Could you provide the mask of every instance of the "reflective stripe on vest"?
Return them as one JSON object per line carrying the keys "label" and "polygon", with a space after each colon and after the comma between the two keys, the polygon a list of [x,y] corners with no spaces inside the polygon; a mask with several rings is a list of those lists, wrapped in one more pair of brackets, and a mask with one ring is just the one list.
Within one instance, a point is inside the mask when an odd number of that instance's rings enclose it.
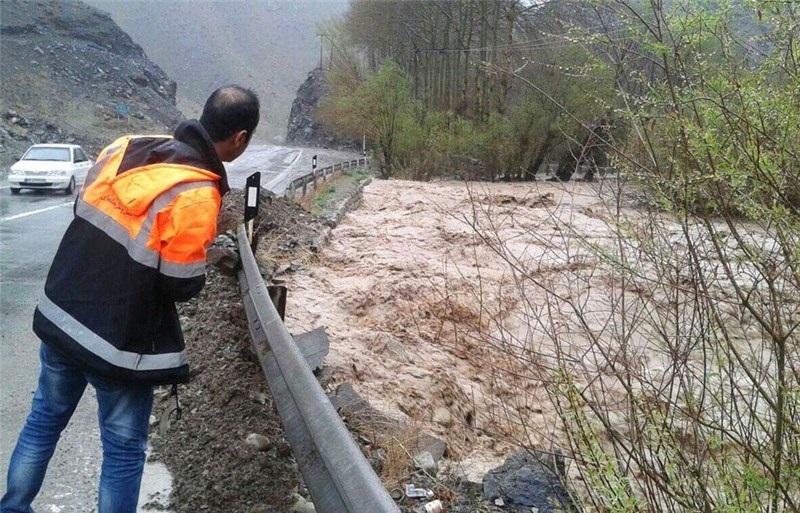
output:
{"label": "reflective stripe on vest", "polygon": [[180,367],[189,363],[185,351],[152,355],[123,351],[117,348],[96,334],[54,303],[45,295],[39,300],[38,311],[87,350],[107,362],[118,367],[135,371],[165,370]]}
{"label": "reflective stripe on vest", "polygon": [[165,261],[161,261],[158,251],[151,249],[146,246],[155,224],[155,219],[158,213],[173,201],[177,196],[186,191],[198,188],[216,186],[212,181],[200,181],[180,184],[170,189],[158,197],[149,208],[146,219],[137,235],[135,240],[131,239],[127,228],[101,210],[79,198],[76,211],[77,215],[102,231],[111,238],[125,247],[131,259],[148,267],[159,269],[163,275],[179,278],[189,278],[203,275],[205,271],[205,261],[185,264]]}

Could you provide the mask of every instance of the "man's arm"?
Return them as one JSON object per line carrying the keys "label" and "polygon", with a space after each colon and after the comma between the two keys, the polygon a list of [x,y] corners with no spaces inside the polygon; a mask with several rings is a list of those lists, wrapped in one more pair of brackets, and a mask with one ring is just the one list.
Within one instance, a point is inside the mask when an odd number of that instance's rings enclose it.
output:
{"label": "man's arm", "polygon": [[220,203],[211,198],[200,201],[188,201],[183,205],[180,196],[170,210],[158,215],[163,218],[160,232],[161,238],[160,261],[159,269],[160,275],[160,290],[165,297],[174,301],[185,301],[197,295],[202,289],[205,283],[206,250],[216,234],[217,219]]}

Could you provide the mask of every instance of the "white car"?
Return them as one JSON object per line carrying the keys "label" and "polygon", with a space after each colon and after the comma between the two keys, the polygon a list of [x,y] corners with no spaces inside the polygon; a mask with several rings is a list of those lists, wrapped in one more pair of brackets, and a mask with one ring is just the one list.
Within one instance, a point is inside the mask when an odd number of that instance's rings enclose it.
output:
{"label": "white car", "polygon": [[79,145],[69,144],[37,144],[30,147],[25,153],[20,160],[11,166],[8,178],[11,194],[19,194],[22,188],[33,189],[63,190],[68,195],[73,194],[78,183],[82,183],[92,163],[85,152]]}

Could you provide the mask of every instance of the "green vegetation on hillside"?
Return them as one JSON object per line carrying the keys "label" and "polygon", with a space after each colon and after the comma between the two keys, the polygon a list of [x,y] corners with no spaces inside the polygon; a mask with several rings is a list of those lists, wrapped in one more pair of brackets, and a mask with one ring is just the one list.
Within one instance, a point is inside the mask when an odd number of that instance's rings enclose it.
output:
{"label": "green vegetation on hillside", "polygon": [[[625,512],[800,512],[800,168],[796,154],[800,133],[799,9],[797,2],[762,0],[649,1],[640,0],[570,0],[543,3],[512,0],[377,2],[354,0],[346,22],[329,34],[339,42],[332,71],[336,85],[321,115],[331,126],[355,135],[361,130],[381,157],[382,174],[426,179],[434,176],[527,177],[546,165],[564,180],[576,169],[613,168],[613,180],[604,180],[601,218],[611,235],[608,245],[587,244],[554,215],[559,230],[552,234],[526,233],[532,244],[565,254],[562,272],[571,276],[567,290],[555,286],[534,259],[514,253],[513,241],[497,240],[490,213],[477,212],[472,227],[507,260],[535,340],[514,338],[514,333],[485,333],[488,342],[507,349],[514,379],[529,382],[518,391],[521,402],[532,389],[544,385],[567,439],[534,430],[524,417],[506,416],[524,432],[519,444],[545,439],[568,454],[575,501],[580,511]],[[622,208],[632,189],[654,209],[636,220],[625,216]]]}
{"label": "green vegetation on hillside", "polygon": [[371,178],[372,172],[367,169],[351,169],[339,175],[334,175],[325,182],[318,183],[317,188],[312,194],[301,199],[299,203],[309,210],[314,216],[328,216],[335,215],[342,202],[348,200],[354,196],[354,192],[366,181]]}
{"label": "green vegetation on hillside", "polygon": [[333,43],[330,78],[331,95],[319,114],[331,128],[353,138],[367,137],[380,157],[383,175],[398,174],[423,179],[439,175],[465,174],[482,179],[529,177],[550,164],[566,180],[578,166],[605,167],[607,163],[600,136],[614,133],[619,123],[614,112],[622,106],[614,90],[614,67],[596,48],[576,43],[581,37],[562,12],[570,9],[519,2],[383,2],[355,1],[344,23],[329,27],[327,36]]}

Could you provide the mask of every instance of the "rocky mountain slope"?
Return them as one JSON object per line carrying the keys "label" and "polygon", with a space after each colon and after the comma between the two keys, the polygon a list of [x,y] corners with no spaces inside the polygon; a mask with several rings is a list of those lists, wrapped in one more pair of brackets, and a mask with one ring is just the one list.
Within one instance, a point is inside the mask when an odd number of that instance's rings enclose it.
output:
{"label": "rocky mountain slope", "polygon": [[77,0],[3,0],[0,4],[0,54],[2,58],[2,74],[0,78],[0,170],[6,170],[30,144],[45,142],[77,142],[93,155],[116,137],[126,133],[169,133],[184,117],[176,106],[176,85],[109,16]]}
{"label": "rocky mountain slope", "polygon": [[317,121],[317,113],[320,101],[329,91],[326,82],[326,72],[318,68],[308,73],[306,80],[298,89],[296,97],[292,104],[287,125],[286,143],[307,146],[318,146],[328,148],[340,148],[357,151],[361,149],[361,142],[351,141],[330,133],[321,122]]}
{"label": "rocky mountain slope", "polygon": [[[177,99],[179,108],[189,117],[195,117],[209,93],[217,87],[233,82],[252,88],[260,95],[262,102],[262,121],[256,134],[256,139],[274,142],[282,140],[286,129],[289,112],[297,90],[309,71],[319,66],[321,38],[317,34],[326,21],[340,17],[348,7],[348,0],[172,0],[140,0],[123,2],[118,0],[85,0],[88,4],[106,11],[140,45],[155,62],[178,82]],[[322,54],[325,67],[329,56],[329,47],[325,41]]]}

